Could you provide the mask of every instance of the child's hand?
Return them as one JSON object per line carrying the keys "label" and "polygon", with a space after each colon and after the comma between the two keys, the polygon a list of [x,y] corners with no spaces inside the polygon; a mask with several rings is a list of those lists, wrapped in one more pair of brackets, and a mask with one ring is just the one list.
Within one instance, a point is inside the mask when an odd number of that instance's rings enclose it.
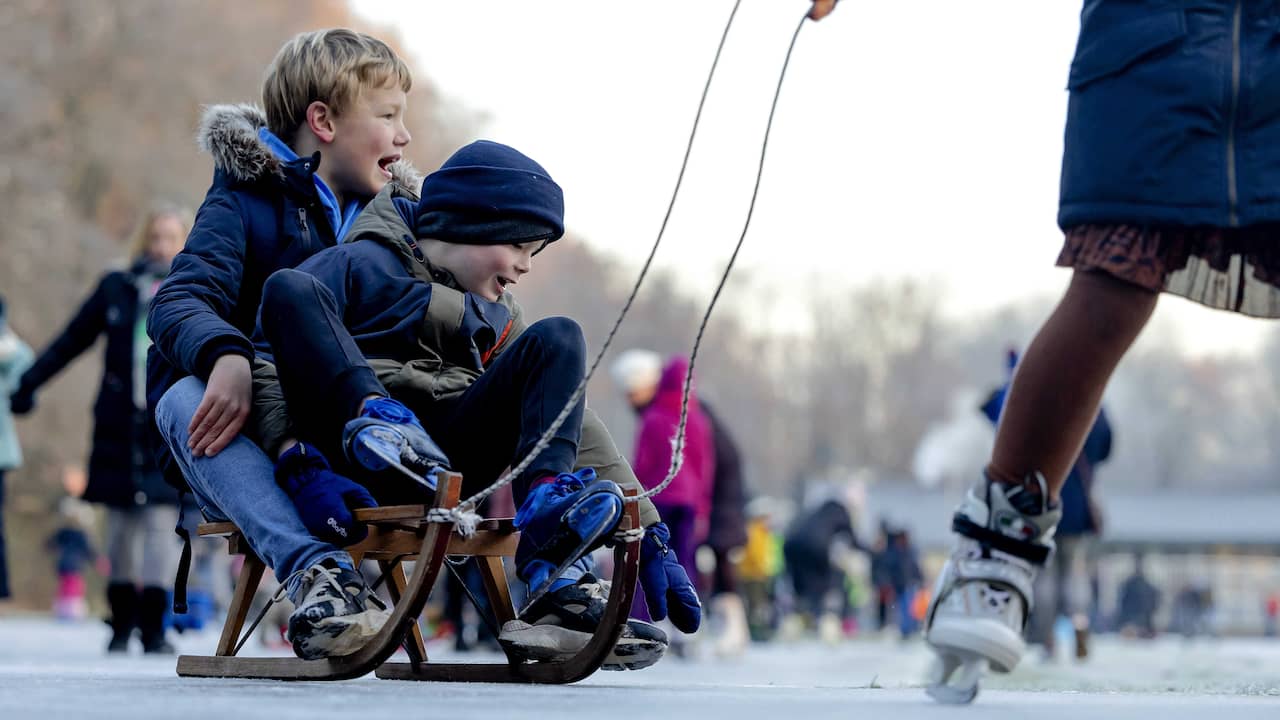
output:
{"label": "child's hand", "polygon": [[836,4],[836,0],[813,0],[812,8],[808,14],[808,18],[814,21],[819,21],[831,13],[834,9]]}
{"label": "child's hand", "polygon": [[188,445],[195,457],[215,455],[229,444],[240,431],[248,417],[251,408],[252,392],[252,373],[248,358],[235,354],[227,354],[218,358],[211,372],[203,398],[188,427],[189,438]]}

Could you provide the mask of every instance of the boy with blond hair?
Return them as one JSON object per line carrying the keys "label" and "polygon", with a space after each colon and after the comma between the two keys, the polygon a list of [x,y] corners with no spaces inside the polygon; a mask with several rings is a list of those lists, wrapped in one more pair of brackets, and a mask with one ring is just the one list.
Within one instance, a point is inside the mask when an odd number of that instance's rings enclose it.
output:
{"label": "boy with blond hair", "polygon": [[[339,244],[366,203],[390,181],[414,188],[417,179],[396,170],[410,138],[403,121],[412,80],[407,66],[383,41],[347,29],[332,29],[299,34],[283,46],[267,71],[262,92],[262,109],[248,105],[210,107],[205,113],[198,141],[215,159],[215,176],[184,248],[150,306],[148,331],[154,342],[148,360],[148,399],[168,452],[164,460],[169,477],[191,489],[208,519],[235,521],[252,548],[282,579],[296,609],[290,623],[290,639],[299,657],[316,658],[355,652],[386,620],[346,552],[309,532],[298,511],[309,498],[292,496],[277,481],[274,459],[240,433],[251,411],[253,346],[250,342],[265,279],[278,269],[294,267],[320,250]],[[333,474],[332,488],[345,479]]]}

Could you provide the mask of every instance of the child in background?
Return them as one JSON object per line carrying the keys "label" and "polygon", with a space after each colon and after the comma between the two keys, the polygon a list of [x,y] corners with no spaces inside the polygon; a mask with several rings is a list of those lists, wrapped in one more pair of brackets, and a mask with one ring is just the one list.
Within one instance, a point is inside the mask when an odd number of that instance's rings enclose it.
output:
{"label": "child in background", "polygon": [[87,616],[86,587],[83,573],[86,567],[98,560],[99,556],[91,542],[86,531],[92,524],[91,510],[86,504],[74,498],[66,497],[59,503],[60,527],[50,535],[45,544],[46,549],[55,555],[55,566],[58,577],[58,585],[53,608],[55,617],[61,621],[81,621]]}

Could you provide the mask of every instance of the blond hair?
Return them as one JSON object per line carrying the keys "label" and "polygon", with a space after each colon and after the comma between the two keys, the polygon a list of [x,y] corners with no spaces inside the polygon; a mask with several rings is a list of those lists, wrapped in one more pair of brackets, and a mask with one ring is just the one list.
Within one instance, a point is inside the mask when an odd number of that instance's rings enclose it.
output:
{"label": "blond hair", "polygon": [[297,131],[305,121],[307,109],[314,101],[324,102],[335,114],[340,114],[354,103],[363,88],[381,88],[394,83],[407,94],[413,84],[410,70],[388,45],[374,37],[344,28],[299,33],[282,47],[266,71],[262,91],[262,99],[270,132],[292,146]]}
{"label": "blond hair", "polygon": [[188,208],[174,204],[160,204],[153,207],[145,214],[135,230],[130,243],[130,258],[136,258],[142,255],[147,249],[148,237],[151,227],[156,220],[163,217],[173,217],[181,223],[184,237],[189,233],[194,221],[192,212]]}

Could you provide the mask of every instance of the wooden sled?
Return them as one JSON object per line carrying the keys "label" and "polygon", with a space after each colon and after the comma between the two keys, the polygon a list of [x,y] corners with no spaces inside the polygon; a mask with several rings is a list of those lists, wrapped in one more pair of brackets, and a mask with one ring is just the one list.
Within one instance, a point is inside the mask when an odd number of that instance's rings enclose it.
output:
{"label": "wooden sled", "polygon": [[[342,680],[373,673],[383,679],[523,683],[572,683],[589,676],[599,668],[621,635],[632,603],[639,564],[639,540],[615,546],[612,585],[602,623],[588,644],[570,659],[553,662],[525,662],[508,655],[506,663],[429,663],[418,621],[447,556],[476,557],[486,593],[499,626],[517,617],[503,568],[503,558],[514,557],[519,538],[511,519],[484,519],[470,539],[455,533],[453,523],[428,521],[424,504],[360,509],[355,517],[370,524],[368,538],[346,549],[357,563],[364,559],[376,560],[386,578],[394,609],[382,630],[357,652],[347,656],[308,661],[292,657],[242,657],[235,655],[240,636],[265,568],[233,523],[202,523],[198,535],[226,535],[231,554],[243,554],[245,559],[214,657],[183,655],[177,659],[178,676],[302,680]],[[458,473],[440,473],[435,508],[457,507],[462,479]],[[637,504],[627,502],[620,529],[639,528]],[[386,662],[403,643],[413,662]],[[406,578],[402,562],[414,562],[412,575]]]}

